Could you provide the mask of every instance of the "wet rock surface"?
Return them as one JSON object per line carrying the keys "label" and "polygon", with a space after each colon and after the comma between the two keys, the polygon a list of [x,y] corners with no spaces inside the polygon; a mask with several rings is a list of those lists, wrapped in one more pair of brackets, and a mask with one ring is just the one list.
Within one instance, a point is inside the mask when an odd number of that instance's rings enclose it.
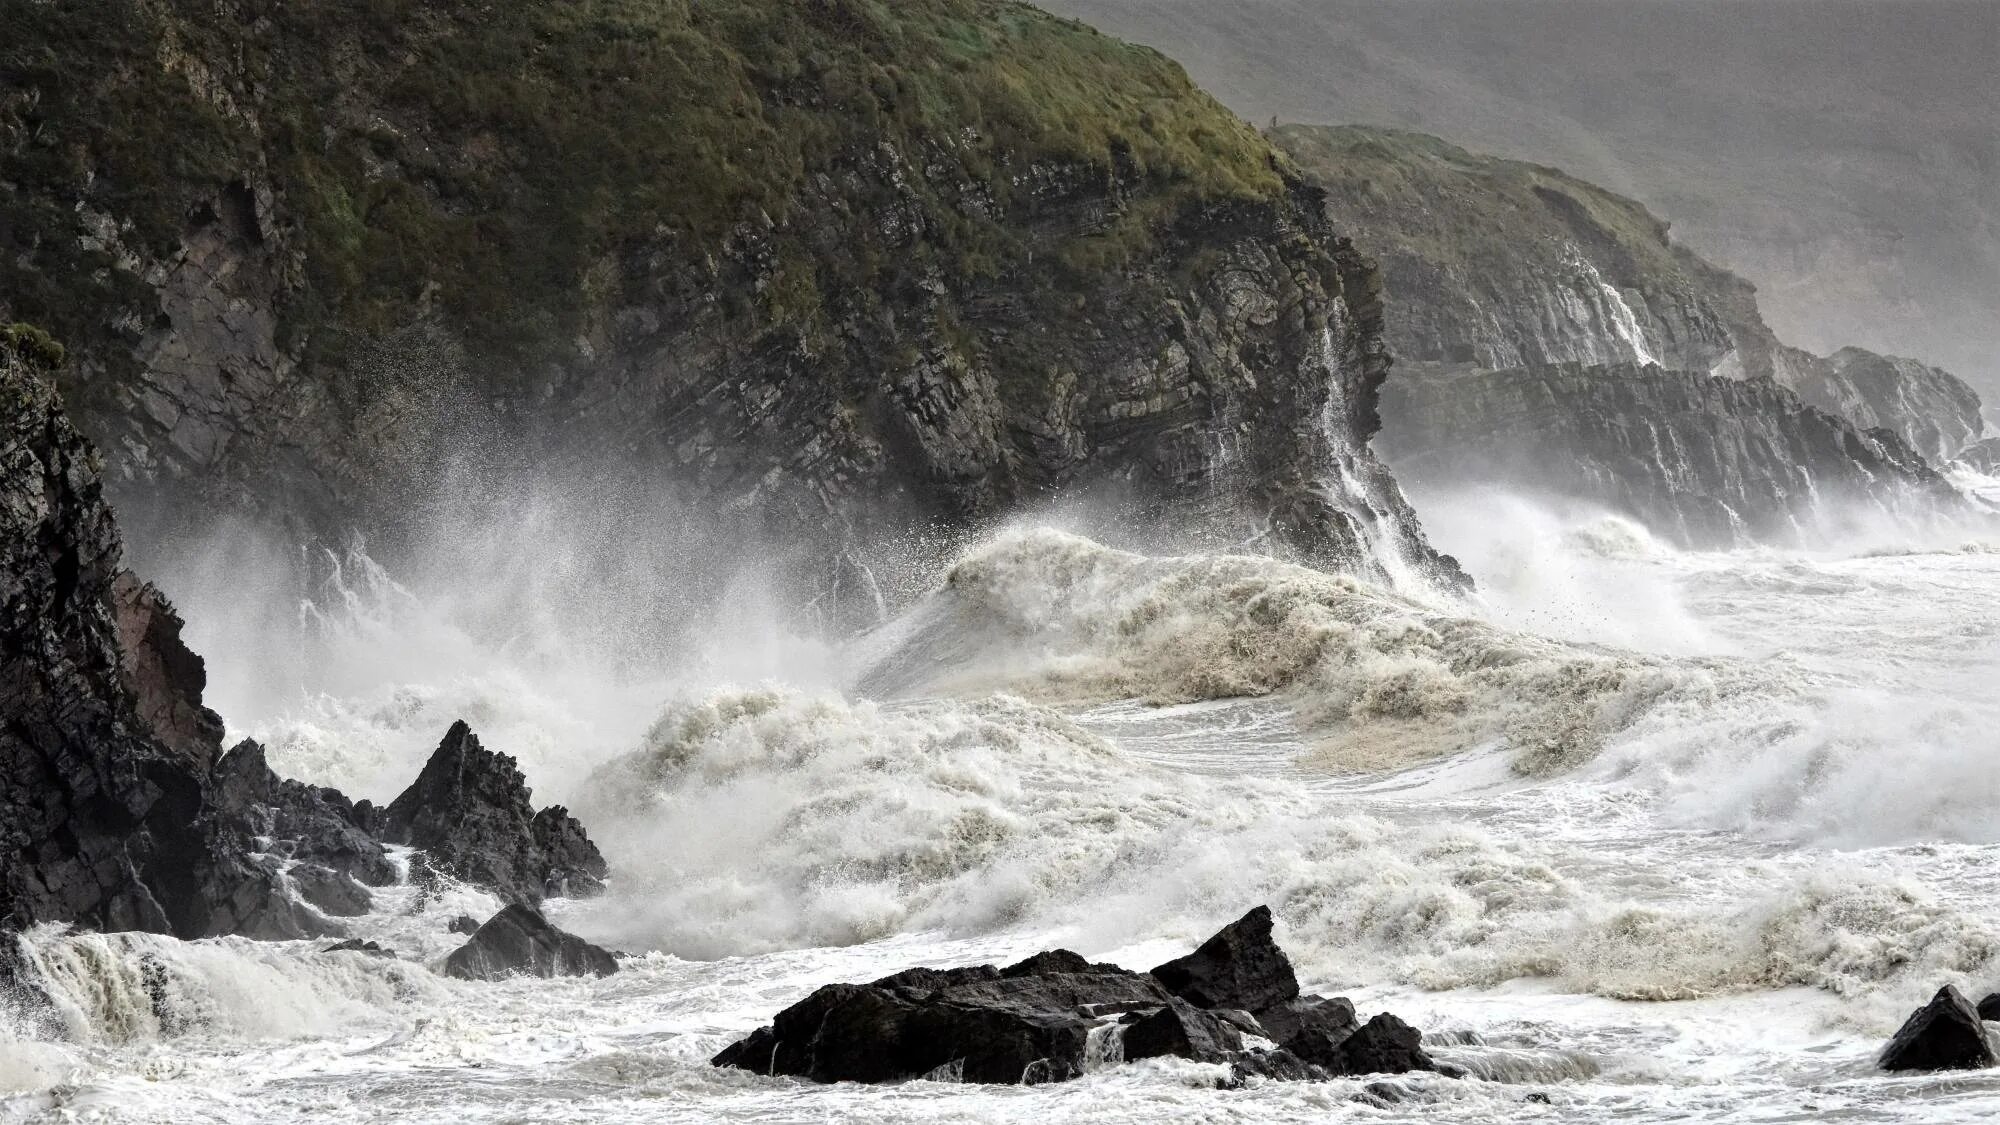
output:
{"label": "wet rock surface", "polygon": [[1519,492],[1592,505],[1635,518],[1654,534],[1686,548],[1723,549],[1759,543],[1800,545],[1836,537],[1858,515],[1917,530],[1972,513],[1964,498],[1891,433],[1865,431],[1811,406],[1770,380],[1739,381],[1625,364],[1608,367],[1560,365],[1398,381],[1384,397],[1401,420],[1384,448],[1412,488],[1450,490],[1500,483]]}
{"label": "wet rock surface", "polygon": [[[1196,952],[1146,974],[1095,962],[1065,950],[1043,952],[1001,969],[990,965],[944,969],[914,968],[865,984],[829,984],[778,1014],[773,1023],[717,1053],[712,1065],[821,1081],[891,1082],[929,1076],[979,1083],[1033,1083],[1074,1079],[1090,1067],[1164,1056],[1232,1065],[1232,1085],[1254,1077],[1284,1080],[1324,1080],[1338,1075],[1434,1069],[1410,1026],[1384,1013],[1357,1029],[1348,1001],[1301,995],[1289,959],[1272,939],[1273,920],[1267,907],[1258,907],[1208,940]],[[1276,1040],[1273,1028],[1293,1029],[1285,1048],[1245,1051],[1245,1034]],[[1247,1003],[1261,1007],[1260,1016],[1243,1010]]]}
{"label": "wet rock surface", "polygon": [[520,975],[543,977],[584,976],[604,977],[619,971],[613,954],[553,926],[533,907],[517,904],[508,906],[479,927],[468,942],[445,958],[444,974],[458,979],[489,981]]}
{"label": "wet rock surface", "polygon": [[1877,1062],[1882,1069],[1892,1071],[1927,1071],[1988,1068],[1999,1062],[1979,1012],[1966,997],[1953,986],[1946,985],[1924,1006],[1912,1014],[1882,1051]]}
{"label": "wet rock surface", "polygon": [[1152,975],[1174,994],[1201,1008],[1230,1008],[1255,1011],[1297,1000],[1300,990],[1289,959],[1273,940],[1273,917],[1268,906],[1259,906],[1209,939],[1193,953],[1153,968]]}
{"label": "wet rock surface", "polygon": [[181,620],[160,592],[119,569],[121,542],[102,489],[101,462],[63,415],[50,374],[0,342],[0,711],[8,720],[0,729],[0,928],[63,921],[90,929],[156,931],[186,938],[228,935],[281,939],[340,934],[339,918],[368,912],[372,893],[401,876],[384,845],[384,825],[437,850],[439,867],[516,897],[587,893],[601,885],[605,865],[582,828],[559,807],[534,812],[512,759],[486,753],[461,723],[431,768],[388,815],[330,789],[278,777],[254,741],[221,752],[222,723],[202,702],[206,670],[180,639]]}
{"label": "wet rock surface", "polygon": [[584,895],[601,890],[607,865],[581,826],[558,805],[535,812],[525,780],[512,757],[485,749],[466,723],[455,722],[414,783],[380,813],[379,832],[385,840],[422,849],[428,867],[517,903],[536,903],[546,897]]}

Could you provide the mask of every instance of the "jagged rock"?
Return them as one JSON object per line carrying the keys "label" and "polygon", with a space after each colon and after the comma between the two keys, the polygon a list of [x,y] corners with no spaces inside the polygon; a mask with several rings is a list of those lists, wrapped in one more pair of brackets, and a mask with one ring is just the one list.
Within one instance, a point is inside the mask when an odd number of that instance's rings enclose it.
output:
{"label": "jagged rock", "polygon": [[1308,1028],[1320,1029],[1343,1037],[1358,1029],[1353,1005],[1346,998],[1328,998],[1313,995],[1304,996],[1259,1010],[1253,1014],[1261,1028],[1261,1034],[1275,1042],[1282,1043]]}
{"label": "jagged rock", "polygon": [[204,662],[181,641],[183,621],[161,591],[126,571],[115,578],[111,592],[122,660],[123,679],[140,719],[158,742],[186,756],[198,770],[209,769],[220,753],[224,730],[221,717],[201,703],[207,679]]}
{"label": "jagged rock", "polygon": [[[160,647],[132,661],[169,731],[184,739],[178,749],[162,743],[136,706],[126,654],[121,651],[114,588],[119,582],[120,541],[102,491],[97,456],[64,417],[48,379],[7,346],[0,346],[0,713],[8,718],[0,728],[0,926],[59,920],[99,929],[146,929],[192,938],[257,924],[298,937],[278,874],[255,857],[250,840],[215,837],[201,765],[205,724],[185,670]],[[137,630],[149,643],[172,631],[162,619]]]}
{"label": "jagged rock", "polygon": [[897,1081],[936,1073],[969,1082],[1010,1083],[1068,1080],[1083,1073],[1090,1029],[1108,1013],[1165,1007],[1171,999],[1151,977],[1112,966],[1095,966],[1067,951],[1053,951],[1000,970],[988,965],[948,970],[912,969],[866,985],[828,985],[778,1014],[772,1025],[723,1050],[713,1064],[822,1081]]}
{"label": "jagged rock", "polygon": [[1954,987],[1947,984],[1924,1006],[1912,1014],[1882,1051],[1877,1062],[1882,1069],[1892,1071],[1924,1071],[1991,1067],[1999,1061],[1978,1012],[1966,997]]}
{"label": "jagged rock", "polygon": [[1149,1014],[1129,1017],[1122,1039],[1124,1057],[1129,1061],[1170,1055],[1202,1062],[1227,1062],[1243,1047],[1241,1032],[1217,1013],[1198,1008],[1175,996],[1167,1005]]}
{"label": "jagged rock", "polygon": [[517,975],[548,977],[573,976],[607,976],[619,971],[616,961],[609,952],[551,925],[537,910],[522,904],[512,904],[493,916],[475,932],[470,940],[446,958],[444,971],[447,976],[468,980],[494,980]]}
{"label": "jagged rock", "polygon": [[447,924],[447,931],[454,934],[471,935],[478,930],[480,924],[477,920],[467,915],[458,915]]}
{"label": "jagged rock", "polygon": [[375,942],[359,939],[349,939],[321,949],[320,953],[349,952],[358,952],[381,958],[391,958],[395,956],[394,951],[386,948]]}
{"label": "jagged rock", "polygon": [[248,739],[231,748],[216,766],[209,782],[216,815],[229,830],[245,836],[268,838],[270,854],[306,865],[308,879],[314,878],[310,868],[319,867],[368,886],[388,886],[398,875],[381,843],[369,832],[364,815],[338,791],[280,778],[268,767],[263,747]]}
{"label": "jagged rock", "polygon": [[1294,1000],[1300,996],[1296,977],[1289,959],[1272,938],[1273,920],[1269,907],[1260,905],[1204,942],[1194,953],[1157,966],[1151,973],[1173,994],[1203,1008],[1237,1008],[1255,1012]]}
{"label": "jagged rock", "polygon": [[1327,1027],[1308,1027],[1283,1043],[1283,1048],[1299,1058],[1337,1075],[1352,1075],[1435,1070],[1436,1066],[1421,1046],[1421,1033],[1394,1015],[1382,1012],[1356,1030],[1346,1033]]}
{"label": "jagged rock", "polygon": [[551,895],[582,895],[600,891],[607,865],[582,828],[558,805],[534,813],[525,781],[512,757],[486,750],[464,721],[455,722],[414,783],[378,815],[383,839],[420,848],[429,867],[518,903],[536,903]]}

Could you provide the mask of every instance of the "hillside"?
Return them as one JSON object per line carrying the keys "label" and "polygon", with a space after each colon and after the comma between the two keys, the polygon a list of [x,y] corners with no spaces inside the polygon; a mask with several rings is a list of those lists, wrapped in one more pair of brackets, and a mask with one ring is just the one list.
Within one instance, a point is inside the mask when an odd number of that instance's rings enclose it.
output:
{"label": "hillside", "polygon": [[[430,484],[467,459],[518,475],[569,458],[671,477],[699,506],[752,512],[762,526],[836,528],[838,543],[887,506],[909,519],[966,522],[1055,490],[1105,479],[1160,504],[1222,492],[1249,499],[1309,554],[1367,568],[1364,530],[1387,525],[1394,551],[1427,555],[1392,484],[1365,456],[1380,360],[1369,271],[1343,249],[1270,146],[1158,54],[1003,0],[589,1],[558,6],[386,1],[188,6],[95,0],[82,12],[14,2],[0,16],[0,142],[7,154],[0,316],[47,325],[80,357],[65,391],[80,426],[111,453],[114,493],[149,511],[278,510],[313,533],[407,521]],[[1303,483],[1338,454],[1358,460],[1360,488],[1329,511]],[[1273,438],[1226,465],[1200,430],[1267,429]]]}

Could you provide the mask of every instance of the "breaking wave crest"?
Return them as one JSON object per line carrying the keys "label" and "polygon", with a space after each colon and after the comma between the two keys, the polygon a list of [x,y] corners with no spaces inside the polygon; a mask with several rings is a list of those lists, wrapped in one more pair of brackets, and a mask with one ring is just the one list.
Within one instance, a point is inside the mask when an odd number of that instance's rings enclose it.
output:
{"label": "breaking wave crest", "polygon": [[860,682],[865,691],[969,693],[996,686],[1055,703],[1136,698],[1158,703],[1283,694],[1318,739],[1322,764],[1339,769],[1379,769],[1492,742],[1504,745],[1522,772],[1547,775],[1591,759],[1610,737],[1671,694],[1725,691],[1748,672],[1729,664],[1697,659],[1671,660],[1506,630],[1466,615],[1466,607],[1425,604],[1357,581],[1261,557],[1218,555],[1153,558],[1110,549],[1067,533],[1037,529],[1007,535],[967,555],[950,571],[943,590],[875,641],[875,662]]}

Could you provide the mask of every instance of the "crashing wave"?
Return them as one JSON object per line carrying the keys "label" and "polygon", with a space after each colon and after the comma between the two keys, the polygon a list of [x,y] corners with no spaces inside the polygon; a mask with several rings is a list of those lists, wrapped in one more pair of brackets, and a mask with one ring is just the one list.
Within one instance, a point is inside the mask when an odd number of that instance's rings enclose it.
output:
{"label": "crashing wave", "polygon": [[1746,669],[1711,660],[1671,660],[1513,632],[1347,578],[1259,557],[1218,555],[1153,558],[1111,549],[1068,533],[1038,529],[1005,535],[966,556],[950,571],[943,591],[872,641],[869,666],[857,685],[869,693],[974,692],[1000,686],[1043,701],[1068,703],[1138,698],[1161,704],[1283,693],[1318,740],[1318,759],[1329,768],[1383,767],[1496,742],[1508,748],[1518,769],[1529,774],[1555,773],[1592,758],[1609,738],[1671,693],[1712,692],[1719,681],[1749,675]]}

